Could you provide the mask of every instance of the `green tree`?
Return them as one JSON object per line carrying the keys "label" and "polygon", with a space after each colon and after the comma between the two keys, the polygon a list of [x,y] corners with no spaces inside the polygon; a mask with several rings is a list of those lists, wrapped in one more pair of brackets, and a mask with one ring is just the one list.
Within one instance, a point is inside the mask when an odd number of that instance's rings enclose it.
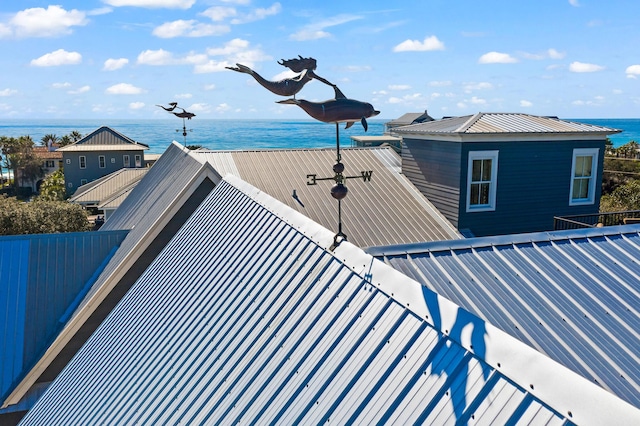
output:
{"label": "green tree", "polygon": [[14,197],[0,197],[0,235],[40,234],[45,233],[79,232],[90,230],[86,212],[81,206],[63,201],[48,201],[38,200],[27,203],[19,201]]}
{"label": "green tree", "polygon": [[73,142],[72,138],[68,135],[65,135],[61,137],[58,142],[60,147],[63,147],[72,144]]}
{"label": "green tree", "polygon": [[69,135],[69,136],[73,141],[73,143],[78,142],[83,137],[81,133],[76,130],[73,130]]}
{"label": "green tree", "polygon": [[629,181],[613,190],[611,194],[601,196],[600,211],[603,212],[610,212],[632,210],[640,210],[640,181],[635,179]]}
{"label": "green tree", "polygon": [[63,201],[66,196],[64,175],[62,170],[57,170],[45,178],[40,187],[40,194],[38,197],[39,200],[48,201]]}
{"label": "green tree", "polygon": [[58,143],[59,139],[57,135],[53,134],[45,134],[41,139],[41,141],[43,145],[48,147],[49,143],[54,144]]}
{"label": "green tree", "polygon": [[18,138],[1,136],[0,139],[0,144],[5,167],[12,170],[14,178],[14,186],[17,191],[18,185],[16,177],[20,175],[23,183],[25,179],[33,181],[38,179],[44,175],[41,162],[35,155],[33,150],[34,142],[30,136],[22,136]]}

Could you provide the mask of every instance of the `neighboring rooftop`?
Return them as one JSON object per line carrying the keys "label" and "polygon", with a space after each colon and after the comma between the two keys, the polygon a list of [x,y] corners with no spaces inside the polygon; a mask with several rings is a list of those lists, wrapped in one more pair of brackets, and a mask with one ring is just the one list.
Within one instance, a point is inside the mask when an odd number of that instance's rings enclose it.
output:
{"label": "neighboring rooftop", "polygon": [[420,123],[428,122],[434,120],[426,111],[418,113],[404,113],[401,117],[397,118],[385,123],[387,129],[395,128],[399,126],[403,126]]}
{"label": "neighboring rooftop", "polygon": [[142,151],[149,149],[148,145],[137,142],[122,134],[108,127],[103,126],[74,143],[57,149],[58,151],[67,152],[98,151],[133,151],[137,150]]}
{"label": "neighboring rooftop", "polygon": [[334,233],[232,175],[220,182],[142,275],[23,420],[23,424],[251,424],[374,424],[517,423],[640,424],[640,411],[391,268],[374,259],[346,241],[330,252]]}
{"label": "neighboring rooftop", "polygon": [[115,200],[123,201],[122,195],[129,193],[134,186],[142,179],[149,169],[147,168],[124,168],[79,187],[69,201],[75,203],[85,206],[98,207],[107,203],[111,203]]}
{"label": "neighboring rooftop", "polygon": [[640,329],[640,224],[614,227],[467,239],[455,241],[371,248],[368,252],[423,284],[427,288],[451,300],[630,403],[640,408]]}
{"label": "neighboring rooftop", "polygon": [[491,135],[502,134],[567,134],[571,135],[582,134],[599,135],[603,137],[609,134],[622,132],[621,130],[594,125],[563,120],[556,117],[546,117],[520,113],[480,113],[472,115],[448,118],[396,128],[393,132],[407,136],[418,134],[453,134],[478,135],[487,134]]}

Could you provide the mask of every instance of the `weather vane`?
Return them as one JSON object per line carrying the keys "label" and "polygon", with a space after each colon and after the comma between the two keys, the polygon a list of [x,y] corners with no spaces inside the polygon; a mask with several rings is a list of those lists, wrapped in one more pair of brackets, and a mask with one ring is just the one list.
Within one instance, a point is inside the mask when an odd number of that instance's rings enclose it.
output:
{"label": "weather vane", "polygon": [[[183,132],[182,134],[184,138],[184,143],[186,147],[186,135],[187,137],[186,121],[196,116],[194,113],[188,112],[183,108],[178,106],[176,102],[171,102],[167,105],[171,105],[168,107],[161,105],[155,105],[160,107],[166,111],[178,117],[183,119]],[[183,112],[174,112],[175,108],[181,109]],[[193,131],[190,128],[189,131]],[[175,130],[178,131],[180,130]]]}
{"label": "weather vane", "polygon": [[[337,86],[314,73],[317,65],[314,58],[303,58],[300,54],[298,58],[277,62],[297,73],[296,77],[275,81],[266,80],[250,68],[244,65],[238,64],[234,67],[226,67],[234,71],[249,74],[262,86],[273,93],[282,96],[292,96],[292,98],[276,102],[283,104],[297,105],[313,118],[326,123],[335,123],[336,131],[336,162],[333,166],[334,176],[318,178],[316,174],[307,174],[307,185],[316,185],[319,180],[332,180],[336,183],[331,188],[331,194],[338,202],[338,231],[329,250],[334,250],[341,242],[347,239],[347,235],[342,231],[341,202],[346,196],[348,192],[345,184],[347,179],[356,178],[361,178],[366,182],[370,181],[373,171],[361,171],[360,176],[344,176],[345,167],[341,160],[339,134],[339,123],[346,123],[345,129],[350,128],[356,121],[360,121],[366,133],[368,126],[366,119],[379,114],[370,103],[363,102],[347,98]],[[334,98],[323,102],[312,102],[302,99],[298,99],[294,96],[312,79],[316,79],[334,88]]]}

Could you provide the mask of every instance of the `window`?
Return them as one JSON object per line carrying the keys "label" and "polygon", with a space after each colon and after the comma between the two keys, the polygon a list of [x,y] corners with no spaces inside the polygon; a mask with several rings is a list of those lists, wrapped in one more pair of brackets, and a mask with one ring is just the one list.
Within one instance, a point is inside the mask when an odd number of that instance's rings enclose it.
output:
{"label": "window", "polygon": [[80,184],[83,185],[87,184],[87,179],[81,179]]}
{"label": "window", "polygon": [[53,160],[46,160],[45,163],[45,167],[48,168],[54,168],[55,166],[55,161]]}
{"label": "window", "polygon": [[498,159],[498,151],[469,151],[467,197],[467,212],[488,211],[495,211],[497,179]]}
{"label": "window", "polygon": [[106,160],[104,155],[101,155],[98,157],[99,161],[99,167],[101,168],[105,168],[106,166]]}
{"label": "window", "polygon": [[130,156],[128,155],[123,155],[123,164],[125,168],[130,167]]}
{"label": "window", "polygon": [[79,156],[79,165],[81,169],[87,168],[86,167],[86,157],[84,156]]}
{"label": "window", "polygon": [[595,148],[593,149],[574,149],[573,154],[571,177],[570,200],[570,205],[577,205],[594,204],[595,200],[595,179],[598,157],[599,153],[599,149]]}
{"label": "window", "polygon": [[141,159],[141,155],[135,155],[135,167],[142,167]]}

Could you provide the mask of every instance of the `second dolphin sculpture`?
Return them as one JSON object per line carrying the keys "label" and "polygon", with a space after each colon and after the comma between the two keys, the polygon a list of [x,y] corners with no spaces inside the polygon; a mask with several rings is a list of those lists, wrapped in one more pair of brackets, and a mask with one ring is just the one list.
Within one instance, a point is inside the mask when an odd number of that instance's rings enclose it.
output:
{"label": "second dolphin sculpture", "polygon": [[317,61],[313,58],[303,58],[300,54],[298,58],[287,60],[282,60],[279,64],[284,66],[299,74],[295,77],[276,81],[267,80],[259,74],[247,66],[240,64],[236,64],[236,67],[226,67],[226,68],[237,72],[249,74],[262,86],[273,93],[282,96],[295,96],[307,83],[314,79],[318,80],[330,86],[334,86],[332,83],[314,73],[317,66]]}
{"label": "second dolphin sculpture", "polygon": [[346,129],[350,128],[356,121],[360,121],[365,131],[369,130],[366,119],[379,114],[370,103],[363,102],[348,98],[339,90],[337,86],[333,86],[335,91],[335,98],[321,102],[313,102],[295,98],[278,101],[281,104],[292,104],[297,105],[305,111],[308,115],[317,120],[328,123],[335,123],[346,122]]}

